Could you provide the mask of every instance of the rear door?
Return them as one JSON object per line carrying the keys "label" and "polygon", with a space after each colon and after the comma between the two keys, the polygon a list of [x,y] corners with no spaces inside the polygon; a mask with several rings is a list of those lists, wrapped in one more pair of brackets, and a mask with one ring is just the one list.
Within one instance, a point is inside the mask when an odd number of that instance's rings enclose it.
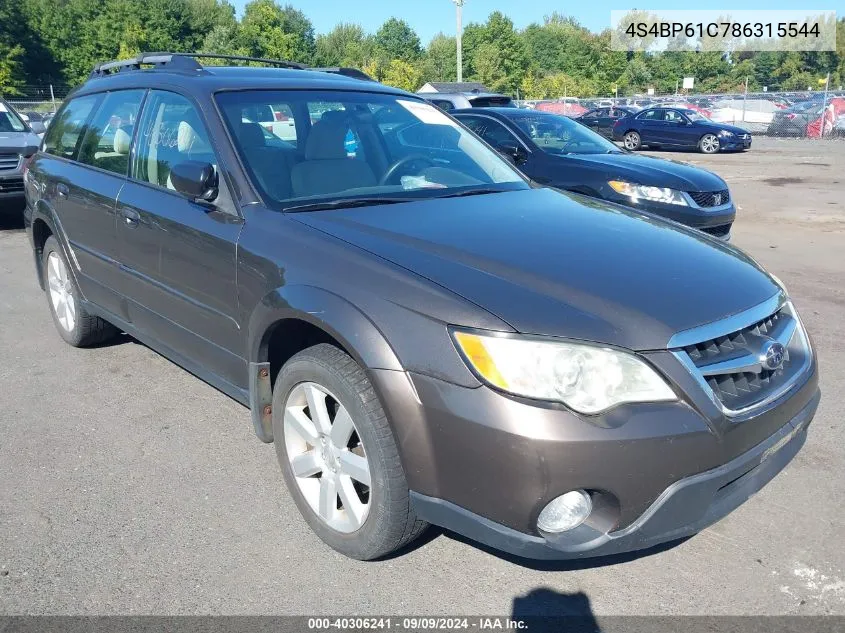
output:
{"label": "rear door", "polygon": [[[117,207],[117,225],[123,274],[122,289],[127,299],[129,318],[135,326],[186,359],[196,363],[231,384],[244,388],[246,375],[243,353],[243,333],[237,319],[236,246],[242,223],[226,183],[226,179],[202,113],[195,103],[184,95],[162,90],[151,90],[144,107],[134,145],[130,178],[120,194]],[[169,174],[175,164],[187,160],[211,163],[219,175],[219,193],[213,203],[199,203],[176,191]]]}
{"label": "rear door", "polygon": [[121,317],[120,275],[117,263],[118,249],[115,225],[115,206],[118,195],[125,181],[128,167],[130,142],[145,90],[124,90],[73,99],[51,127],[45,146],[46,152],[69,159],[55,166],[56,172],[50,180],[55,188],[54,205],[61,225],[72,251],[72,258],[78,266],[77,278],[84,297]]}
{"label": "rear door", "polygon": [[662,109],[651,109],[641,114],[637,118],[639,125],[641,140],[642,144],[659,143],[665,132],[664,128],[665,124],[663,120],[664,112]]}

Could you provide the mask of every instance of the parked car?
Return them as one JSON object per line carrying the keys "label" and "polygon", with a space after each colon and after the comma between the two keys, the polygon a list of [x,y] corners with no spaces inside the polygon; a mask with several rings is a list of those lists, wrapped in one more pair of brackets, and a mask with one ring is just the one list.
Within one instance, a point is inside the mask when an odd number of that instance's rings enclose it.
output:
{"label": "parked car", "polygon": [[578,193],[642,210],[689,225],[721,238],[728,239],[736,211],[728,186],[719,176],[695,166],[636,154],[621,150],[614,144],[569,118],[548,113],[501,109],[488,109],[481,112],[470,110],[455,111],[454,116],[496,149],[510,157],[521,171],[536,183]]}
{"label": "parked car", "polygon": [[714,123],[692,110],[658,107],[644,110],[632,116],[617,120],[613,127],[613,139],[624,143],[625,148],[631,151],[639,150],[643,145],[654,148],[667,147],[695,148],[704,153],[716,153],[723,150],[747,150],[752,144],[751,134],[741,128],[726,124]]}
{"label": "parked car", "polygon": [[823,134],[827,137],[835,127],[837,117],[845,112],[845,99],[836,97],[826,101],[818,100],[805,101],[794,105],[786,109],[776,112],[767,130],[768,134],[774,136],[792,136],[818,138]]}
{"label": "parked car", "polygon": [[612,138],[612,129],[613,125],[618,119],[633,115],[638,111],[636,108],[628,106],[619,106],[615,107],[609,107],[595,108],[573,118],[580,123],[607,138]]}
{"label": "parked car", "polygon": [[23,169],[26,162],[34,155],[40,143],[40,139],[8,103],[0,99],[0,212],[9,212],[20,213],[24,197]]}
{"label": "parked car", "polygon": [[587,112],[587,108],[577,103],[558,101],[547,101],[536,104],[535,109],[537,111],[547,112],[567,116],[572,118],[580,116]]}
{"label": "parked car", "polygon": [[[729,513],[781,471],[801,449],[820,397],[814,351],[795,308],[782,285],[746,254],[709,236],[618,205],[534,186],[466,128],[420,97],[386,86],[281,62],[278,70],[200,66],[191,55],[158,53],[98,66],[88,81],[67,98],[27,171],[26,223],[39,282],[60,337],[76,347],[106,340],[123,330],[250,408],[256,434],[275,448],[288,489],[306,521],[324,541],[347,556],[372,560],[412,542],[431,522],[520,556],[578,558],[638,549],[693,534]],[[295,149],[266,146],[260,124],[243,122],[245,110],[279,102],[291,107],[298,135]],[[135,113],[106,149],[99,140],[115,112]],[[343,143],[350,127],[359,135],[359,152],[350,158]]]}
{"label": "parked car", "polygon": [[500,94],[479,92],[451,93],[429,93],[421,94],[420,96],[445,111],[470,107],[517,107],[510,97]]}

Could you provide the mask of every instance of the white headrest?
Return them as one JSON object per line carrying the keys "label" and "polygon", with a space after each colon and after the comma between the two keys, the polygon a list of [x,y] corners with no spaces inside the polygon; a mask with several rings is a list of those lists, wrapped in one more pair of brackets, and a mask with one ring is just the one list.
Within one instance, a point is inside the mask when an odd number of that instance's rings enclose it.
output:
{"label": "white headrest", "polygon": [[130,151],[131,139],[131,135],[125,130],[121,128],[116,130],[114,137],[113,146],[114,152],[120,155],[128,155]]}
{"label": "white headrest", "polygon": [[202,151],[208,151],[208,146],[192,125],[187,121],[184,120],[179,122],[177,139],[178,151],[182,153]]}

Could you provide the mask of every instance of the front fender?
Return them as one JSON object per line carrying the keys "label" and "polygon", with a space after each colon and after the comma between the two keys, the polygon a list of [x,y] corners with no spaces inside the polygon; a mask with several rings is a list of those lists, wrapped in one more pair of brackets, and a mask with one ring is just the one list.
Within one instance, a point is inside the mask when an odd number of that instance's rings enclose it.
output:
{"label": "front fender", "polygon": [[404,370],[396,354],[375,324],[350,302],[331,292],[315,286],[301,285],[287,285],[266,294],[254,310],[249,320],[249,330],[248,357],[251,362],[267,362],[268,344],[273,325],[283,319],[298,319],[308,322],[325,331],[341,343],[362,367],[370,369]]}
{"label": "front fender", "polygon": [[250,316],[248,329],[249,391],[251,415],[255,431],[260,440],[268,443],[273,441],[272,420],[272,388],[270,371],[269,344],[276,323],[287,319],[295,319],[307,322],[326,332],[341,344],[364,369],[371,370],[386,370],[404,373],[401,363],[384,336],[371,320],[352,304],[334,293],[314,286],[294,284],[275,289],[263,297]]}

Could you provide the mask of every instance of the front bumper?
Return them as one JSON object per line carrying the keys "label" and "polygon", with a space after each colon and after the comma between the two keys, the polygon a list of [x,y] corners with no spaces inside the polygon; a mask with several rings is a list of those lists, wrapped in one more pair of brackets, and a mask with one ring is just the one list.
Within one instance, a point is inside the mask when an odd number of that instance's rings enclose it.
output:
{"label": "front bumper", "polygon": [[657,203],[652,201],[634,203],[628,198],[619,195],[608,188],[602,192],[606,200],[631,208],[675,221],[690,227],[709,232],[720,237],[725,238],[729,233],[736,216],[736,208],[732,199],[729,203],[715,207],[701,207],[691,202],[687,206]]}
{"label": "front bumper", "polygon": [[680,480],[669,486],[637,520],[623,529],[602,533],[585,524],[564,534],[541,536],[522,533],[470,512],[454,504],[411,492],[416,515],[430,522],[462,534],[496,549],[527,558],[548,559],[568,559],[604,556],[644,549],[692,535],[722,519],[771,481],[796,455],[806,440],[808,427],[818,404],[818,395],[794,418],[767,440],[722,466]]}
{"label": "front bumper", "polygon": [[727,151],[749,149],[752,144],[752,140],[750,136],[746,139],[735,135],[736,136],[729,137],[719,136],[720,144],[720,149]]}
{"label": "front bumper", "polygon": [[[370,376],[394,428],[408,482],[420,517],[498,548],[528,556],[565,558],[600,555],[642,548],[696,532],[729,513],[780,471],[798,449],[820,398],[815,360],[799,384],[760,412],[738,419],[726,418],[671,352],[652,352],[645,355],[675,386],[681,399],[677,402],[624,404],[597,416],[578,416],[562,405],[544,404],[505,395],[483,386],[463,387],[428,376],[370,369]],[[587,489],[601,499],[602,512],[591,517],[583,526],[557,537],[540,534],[536,518],[548,502],[569,490]],[[798,427],[790,441],[773,455],[765,452]]]}

